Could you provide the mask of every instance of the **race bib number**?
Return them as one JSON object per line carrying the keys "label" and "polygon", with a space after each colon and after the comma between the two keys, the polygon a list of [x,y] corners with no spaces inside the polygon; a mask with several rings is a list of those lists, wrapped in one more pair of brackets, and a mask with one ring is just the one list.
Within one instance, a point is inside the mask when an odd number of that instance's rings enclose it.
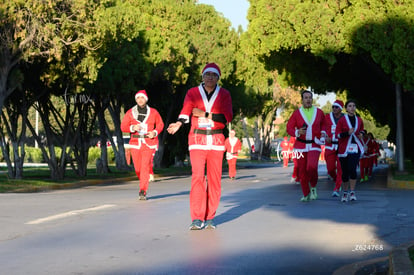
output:
{"label": "race bib number", "polygon": [[331,128],[331,133],[334,134],[335,134],[336,129],[336,125],[332,125]]}
{"label": "race bib number", "polygon": [[214,122],[211,120],[207,118],[203,117],[199,117],[198,120],[198,127],[201,128],[210,128],[214,127]]}
{"label": "race bib number", "polygon": [[358,149],[357,144],[350,144],[347,151],[349,153],[358,153]]}
{"label": "race bib number", "polygon": [[140,126],[141,127],[139,131],[139,134],[142,135],[146,135],[148,132],[148,125],[146,124],[141,123]]}

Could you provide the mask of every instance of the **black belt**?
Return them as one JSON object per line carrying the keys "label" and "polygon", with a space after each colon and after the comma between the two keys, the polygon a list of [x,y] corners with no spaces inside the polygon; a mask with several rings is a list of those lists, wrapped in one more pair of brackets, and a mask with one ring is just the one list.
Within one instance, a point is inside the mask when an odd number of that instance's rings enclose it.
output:
{"label": "black belt", "polygon": [[218,134],[220,134],[224,131],[221,129],[217,129],[213,130],[207,129],[208,130],[200,129],[194,129],[194,133],[196,134],[209,135]]}
{"label": "black belt", "polygon": [[309,143],[307,144],[314,143],[314,141],[312,140],[306,140],[299,138],[297,138],[295,139],[303,143]]}
{"label": "black belt", "polygon": [[333,141],[330,143],[334,144],[338,144],[338,141]]}
{"label": "black belt", "polygon": [[135,134],[131,136],[134,138],[145,138],[148,136],[144,135],[139,135]]}

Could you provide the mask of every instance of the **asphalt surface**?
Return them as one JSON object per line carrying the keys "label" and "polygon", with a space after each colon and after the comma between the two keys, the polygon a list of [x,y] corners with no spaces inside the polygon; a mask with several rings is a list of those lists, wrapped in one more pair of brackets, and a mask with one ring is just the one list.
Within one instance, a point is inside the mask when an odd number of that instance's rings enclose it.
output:
{"label": "asphalt surface", "polygon": [[[161,178],[150,184],[147,201],[138,201],[138,181],[114,184],[106,183],[68,191],[47,191],[57,195],[52,203],[62,202],[56,211],[47,206],[42,210],[32,205],[31,210],[41,217],[67,211],[64,201],[70,201],[76,198],[76,208],[103,205],[113,205],[112,209],[92,214],[86,212],[81,220],[72,219],[63,223],[59,221],[50,228],[35,231],[27,223],[20,225],[26,232],[18,233],[19,217],[11,217],[10,209],[22,207],[24,198],[40,205],[39,200],[47,198],[41,194],[18,195],[14,194],[1,194],[0,198],[3,211],[0,221],[4,226],[0,235],[0,269],[10,274],[327,274],[352,263],[387,256],[393,247],[414,240],[414,225],[413,190],[392,190],[386,188],[387,166],[381,165],[375,169],[373,178],[368,182],[357,185],[357,202],[343,203],[331,196],[334,183],[327,178],[325,164],[321,163],[319,167],[318,199],[307,203],[300,202],[301,192],[300,186],[289,182],[293,166],[284,169],[278,164],[240,164],[236,180],[230,180],[224,171],[222,183],[222,196],[215,220],[218,227],[214,230],[190,231],[189,192],[191,180],[189,176]],[[75,232],[94,233],[63,242],[67,254],[53,244],[62,236],[67,236],[66,227]],[[39,245],[39,239],[47,241],[48,245]],[[94,218],[99,220],[99,229],[95,227]],[[87,232],[81,227],[94,228],[92,232]],[[42,248],[33,249],[34,242]],[[46,252],[49,257],[36,256]],[[24,253],[16,253],[17,249],[23,249]],[[72,246],[77,247],[74,254]]]}

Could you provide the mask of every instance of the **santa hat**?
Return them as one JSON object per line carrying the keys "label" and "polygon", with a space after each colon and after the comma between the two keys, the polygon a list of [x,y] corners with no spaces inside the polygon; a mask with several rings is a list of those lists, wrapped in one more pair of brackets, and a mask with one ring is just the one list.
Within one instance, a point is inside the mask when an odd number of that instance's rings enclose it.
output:
{"label": "santa hat", "polygon": [[204,76],[204,74],[208,72],[212,72],[216,74],[219,78],[221,76],[221,72],[220,69],[217,64],[213,63],[207,63],[202,72],[202,76]]}
{"label": "santa hat", "polygon": [[137,97],[141,96],[145,98],[146,101],[148,101],[148,97],[146,91],[144,90],[139,90],[135,95],[135,99],[137,99]]}
{"label": "santa hat", "polygon": [[344,106],[344,105],[343,101],[339,100],[335,100],[335,101],[332,106],[336,106],[340,108],[342,110]]}

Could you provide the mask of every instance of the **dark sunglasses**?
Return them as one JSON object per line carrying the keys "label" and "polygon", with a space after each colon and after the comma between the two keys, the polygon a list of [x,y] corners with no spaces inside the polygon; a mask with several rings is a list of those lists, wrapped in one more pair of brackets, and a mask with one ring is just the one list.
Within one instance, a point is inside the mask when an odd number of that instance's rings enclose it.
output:
{"label": "dark sunglasses", "polygon": [[332,106],[332,108],[340,108],[337,106]]}

